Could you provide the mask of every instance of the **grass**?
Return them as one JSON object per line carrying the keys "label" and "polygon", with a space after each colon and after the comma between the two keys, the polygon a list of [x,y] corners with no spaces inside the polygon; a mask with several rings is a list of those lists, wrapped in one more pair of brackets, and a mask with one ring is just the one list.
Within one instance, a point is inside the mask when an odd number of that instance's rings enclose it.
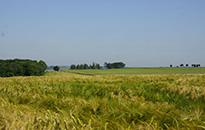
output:
{"label": "grass", "polygon": [[178,74],[156,75],[99,75],[95,76],[81,75],[63,72],[49,72],[44,76],[18,77],[0,78],[0,129],[84,129],[166,129],[205,129],[205,74]]}
{"label": "grass", "polygon": [[109,69],[91,70],[68,70],[69,73],[73,73],[87,75],[114,75],[119,74],[123,75],[127,74],[126,75],[150,74],[205,74],[205,67],[194,68],[192,67],[171,67],[173,68],[167,67],[159,68],[155,67],[157,68],[134,68],[116,69]]}

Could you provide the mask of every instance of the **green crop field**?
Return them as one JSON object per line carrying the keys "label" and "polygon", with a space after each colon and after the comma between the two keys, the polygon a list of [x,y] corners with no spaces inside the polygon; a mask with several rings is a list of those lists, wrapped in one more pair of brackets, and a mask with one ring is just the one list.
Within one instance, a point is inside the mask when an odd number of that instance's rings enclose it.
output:
{"label": "green crop field", "polygon": [[90,70],[68,70],[68,72],[73,73],[87,75],[119,75],[127,75],[144,74],[205,74],[205,67],[193,68],[195,67],[172,67],[174,68],[166,67],[159,68],[155,67],[157,68],[134,68],[116,69],[108,69]]}
{"label": "green crop field", "polygon": [[[34,129],[54,130],[63,129],[73,130],[84,129],[103,129],[108,130],[112,129],[116,130],[133,129],[178,129],[192,129],[201,130],[205,129],[205,76],[204,68],[192,68],[189,70],[186,68],[177,69],[179,68],[164,68],[156,70],[154,69],[133,69],[111,70],[97,70],[75,71],[68,70],[73,73],[63,72],[50,72],[43,76],[18,77],[0,78],[0,129],[4,130],[11,129],[23,130]],[[85,75],[75,74],[75,73],[80,73]],[[151,75],[142,75],[146,73]]]}

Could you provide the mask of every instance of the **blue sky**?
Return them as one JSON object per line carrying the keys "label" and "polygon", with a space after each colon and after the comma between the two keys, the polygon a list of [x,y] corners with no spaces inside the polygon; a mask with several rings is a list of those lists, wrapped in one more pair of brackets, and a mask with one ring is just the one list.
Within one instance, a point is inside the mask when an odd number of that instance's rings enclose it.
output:
{"label": "blue sky", "polygon": [[115,0],[34,0],[0,0],[0,59],[26,58],[38,60],[43,60],[49,65],[66,65],[97,62],[103,65],[104,62],[108,62],[123,61],[128,67],[159,66],[164,66],[184,64],[199,63],[204,66],[205,64],[205,13],[205,0]]}

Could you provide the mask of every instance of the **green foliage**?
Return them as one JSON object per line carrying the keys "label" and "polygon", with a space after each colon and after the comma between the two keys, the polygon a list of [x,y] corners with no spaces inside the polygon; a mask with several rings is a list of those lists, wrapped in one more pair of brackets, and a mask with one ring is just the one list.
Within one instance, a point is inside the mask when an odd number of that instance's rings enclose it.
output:
{"label": "green foliage", "polygon": [[92,69],[96,69],[96,64],[97,63],[93,62],[92,67]]}
{"label": "green foliage", "polygon": [[89,65],[89,69],[92,69],[92,65]]}
{"label": "green foliage", "polygon": [[180,64],[180,67],[183,67],[184,65],[185,64]]}
{"label": "green foliage", "polygon": [[104,64],[106,68],[110,69],[117,68],[124,68],[125,66],[126,65],[122,62],[109,63],[105,62]]}
{"label": "green foliage", "polygon": [[75,65],[71,65],[70,68],[70,69],[74,70],[72,69],[76,69],[76,66]]}
{"label": "green foliage", "polygon": [[45,71],[47,67],[47,66],[45,62],[41,60],[38,62],[34,60],[33,61],[31,60],[13,59],[15,60],[0,60],[0,77],[4,77],[17,76],[30,76],[34,75],[38,76],[40,75],[44,75]]}
{"label": "green foliage", "polygon": [[198,64],[192,64],[192,67],[200,67],[202,65]]}
{"label": "green foliage", "polygon": [[80,66],[80,69],[84,69],[84,65],[82,63]]}
{"label": "green foliage", "polygon": [[76,69],[80,69],[80,65],[78,64],[76,67]]}
{"label": "green foliage", "polygon": [[88,69],[88,65],[86,64],[85,63],[83,69]]}
{"label": "green foliage", "polygon": [[100,64],[93,62],[93,64],[88,66],[88,64],[79,64],[81,65],[78,64],[75,68],[75,65],[71,65],[70,69],[72,70],[77,69],[77,70],[81,70],[85,69],[83,70],[92,69],[100,69]]}
{"label": "green foliage", "polygon": [[100,69],[100,65],[98,64],[96,64],[96,69]]}
{"label": "green foliage", "polygon": [[204,86],[205,74],[185,75],[118,75],[96,76],[89,76],[72,74],[61,72],[52,72],[40,77],[20,77],[0,78],[0,129],[73,129],[198,129],[204,129],[205,109],[205,90]]}
{"label": "green foliage", "polygon": [[54,66],[53,70],[58,71],[59,71],[60,67],[59,69],[59,66]]}

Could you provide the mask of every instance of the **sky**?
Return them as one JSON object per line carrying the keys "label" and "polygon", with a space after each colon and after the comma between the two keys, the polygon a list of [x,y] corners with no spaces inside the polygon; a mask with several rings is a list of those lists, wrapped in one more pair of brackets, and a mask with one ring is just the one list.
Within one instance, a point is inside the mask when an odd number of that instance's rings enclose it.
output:
{"label": "sky", "polygon": [[22,59],[43,60],[49,65],[64,65],[68,66],[72,64],[80,64],[96,62],[102,65],[106,62],[116,62],[121,61],[125,63],[127,67],[154,67],[174,65],[198,63],[205,67],[205,7],[205,0],[0,0],[0,59],[12,59],[17,58]]}

